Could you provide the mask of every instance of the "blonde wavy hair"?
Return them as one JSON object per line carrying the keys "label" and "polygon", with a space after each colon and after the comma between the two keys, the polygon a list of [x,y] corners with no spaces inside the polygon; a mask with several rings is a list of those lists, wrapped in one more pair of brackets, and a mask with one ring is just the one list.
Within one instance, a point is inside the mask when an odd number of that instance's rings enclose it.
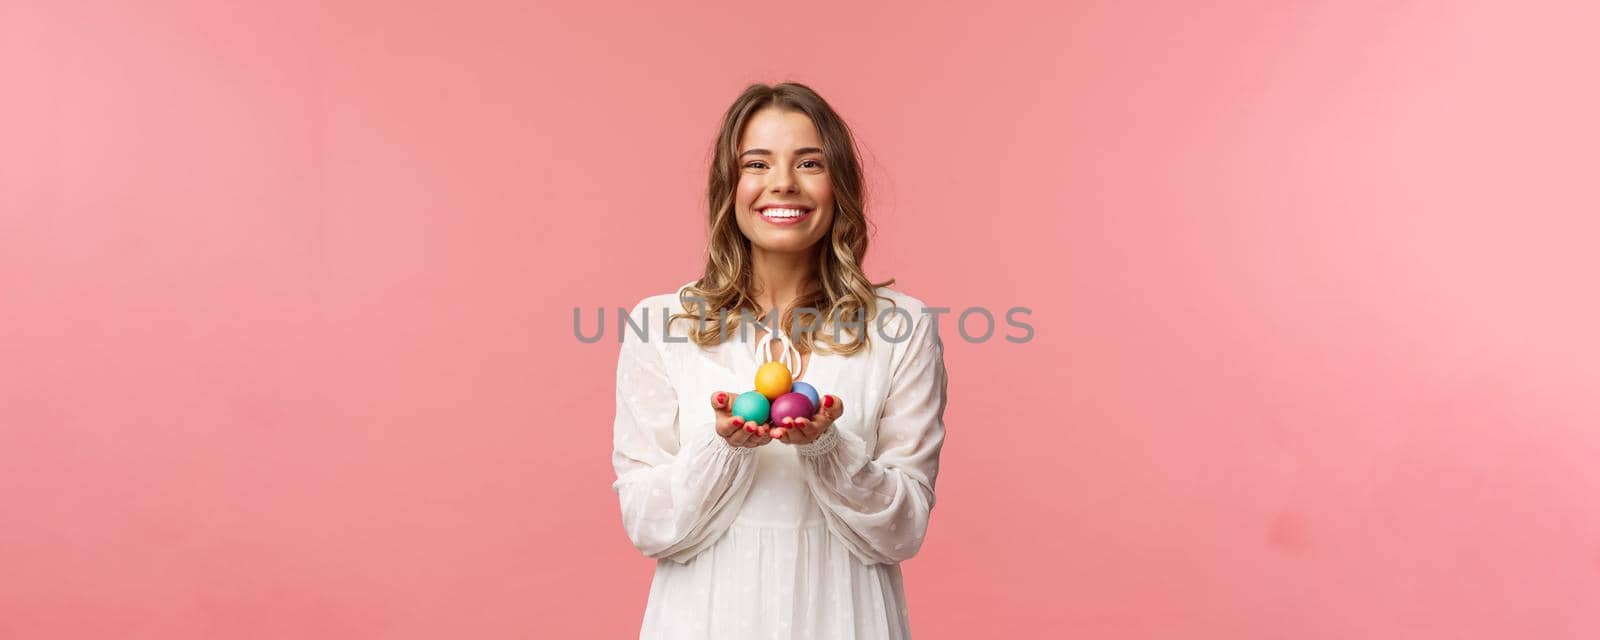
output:
{"label": "blonde wavy hair", "polygon": [[[878,297],[895,304],[894,299],[876,294],[876,287],[893,285],[894,279],[872,284],[862,269],[868,246],[869,224],[865,215],[865,193],[861,167],[850,128],[821,96],[803,84],[788,82],[775,85],[751,84],[725,112],[711,164],[707,195],[709,232],[705,274],[678,294],[685,312],[673,314],[672,322],[680,318],[704,319],[693,324],[687,336],[703,348],[721,343],[737,334],[743,310],[756,317],[762,312],[752,293],[751,241],[739,230],[735,216],[735,194],[740,175],[737,147],[749,118],[768,107],[807,114],[818,130],[836,205],[829,233],[820,241],[816,259],[818,279],[786,309],[779,324],[803,354],[815,350],[852,356],[867,346],[870,323],[878,320]],[[814,309],[819,315],[806,321],[816,330],[795,332],[797,309]]]}

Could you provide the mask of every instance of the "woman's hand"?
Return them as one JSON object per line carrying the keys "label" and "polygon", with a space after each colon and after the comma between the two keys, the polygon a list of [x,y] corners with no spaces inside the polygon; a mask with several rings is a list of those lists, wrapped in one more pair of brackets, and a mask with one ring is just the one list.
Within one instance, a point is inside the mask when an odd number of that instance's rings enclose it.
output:
{"label": "woman's hand", "polygon": [[716,414],[716,422],[715,429],[718,435],[724,438],[731,446],[753,448],[764,445],[773,440],[766,425],[747,424],[742,417],[732,416],[731,407],[735,394],[723,391],[712,393],[711,402]]}
{"label": "woman's hand", "polygon": [[826,395],[823,401],[823,407],[811,418],[785,418],[782,424],[774,426],[770,433],[771,437],[789,444],[800,445],[811,443],[828,431],[833,423],[844,413],[842,400],[835,396]]}

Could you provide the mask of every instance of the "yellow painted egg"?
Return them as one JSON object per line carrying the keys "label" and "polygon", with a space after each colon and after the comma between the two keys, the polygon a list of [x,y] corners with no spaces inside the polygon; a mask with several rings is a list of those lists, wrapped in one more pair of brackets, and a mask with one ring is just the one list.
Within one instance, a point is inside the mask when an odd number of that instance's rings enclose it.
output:
{"label": "yellow painted egg", "polygon": [[755,389],[769,400],[774,399],[791,391],[792,383],[792,375],[787,366],[780,362],[766,362],[758,368],[755,378]]}

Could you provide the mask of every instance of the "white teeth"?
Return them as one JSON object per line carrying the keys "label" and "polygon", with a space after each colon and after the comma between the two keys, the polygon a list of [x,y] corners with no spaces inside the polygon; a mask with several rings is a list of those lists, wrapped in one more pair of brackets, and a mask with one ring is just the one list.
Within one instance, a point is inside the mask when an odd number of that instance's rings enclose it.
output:
{"label": "white teeth", "polygon": [[775,208],[764,209],[763,215],[775,218],[790,218],[797,217],[804,215],[804,211],[795,209]]}

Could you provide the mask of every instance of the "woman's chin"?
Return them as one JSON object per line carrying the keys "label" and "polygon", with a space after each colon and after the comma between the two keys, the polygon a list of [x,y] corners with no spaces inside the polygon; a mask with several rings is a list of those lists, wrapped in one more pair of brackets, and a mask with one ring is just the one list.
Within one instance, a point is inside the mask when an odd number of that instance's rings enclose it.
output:
{"label": "woman's chin", "polygon": [[787,254],[802,254],[807,253],[815,247],[816,242],[806,242],[800,238],[769,238],[752,243],[766,253]]}

